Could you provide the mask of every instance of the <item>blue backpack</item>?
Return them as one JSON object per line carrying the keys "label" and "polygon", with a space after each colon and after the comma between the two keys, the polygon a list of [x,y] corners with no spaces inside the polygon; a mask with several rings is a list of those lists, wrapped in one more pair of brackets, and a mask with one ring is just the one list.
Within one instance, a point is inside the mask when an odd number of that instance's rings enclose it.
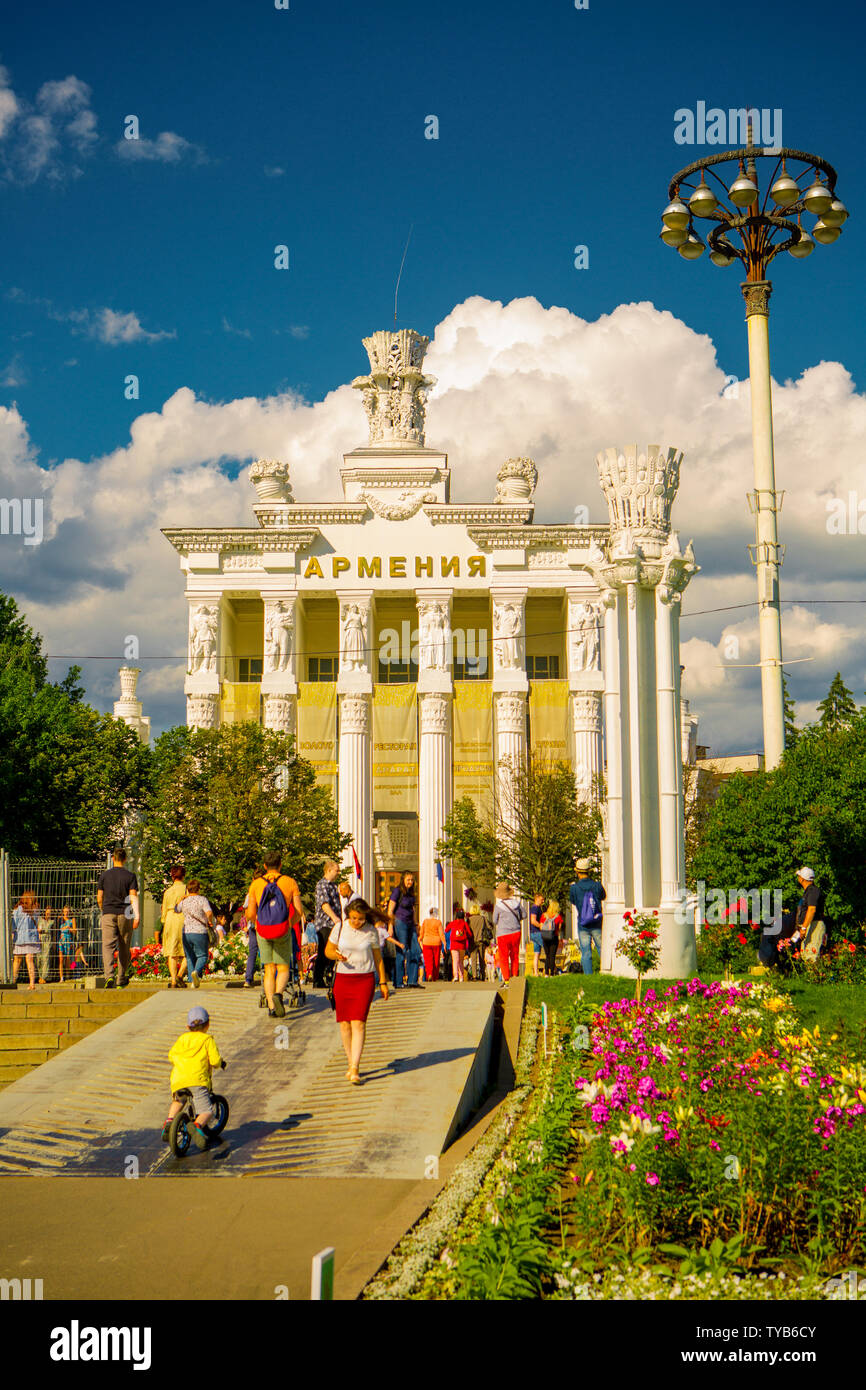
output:
{"label": "blue backpack", "polygon": [[278,881],[268,879],[257,904],[256,931],[266,940],[281,938],[289,930],[290,909],[283,892],[278,885]]}
{"label": "blue backpack", "polygon": [[601,910],[593,891],[589,890],[583,894],[577,923],[581,927],[590,927],[601,915]]}

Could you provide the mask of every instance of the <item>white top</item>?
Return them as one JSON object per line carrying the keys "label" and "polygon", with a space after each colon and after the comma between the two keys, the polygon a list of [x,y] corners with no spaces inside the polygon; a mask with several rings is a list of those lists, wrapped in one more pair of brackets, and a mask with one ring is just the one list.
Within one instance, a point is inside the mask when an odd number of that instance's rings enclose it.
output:
{"label": "white top", "polygon": [[379,937],[376,927],[371,924],[359,931],[345,923],[341,926],[334,925],[328,938],[347,958],[347,962],[337,961],[337,973],[357,975],[374,972],[376,968],[373,952],[373,948],[379,949]]}

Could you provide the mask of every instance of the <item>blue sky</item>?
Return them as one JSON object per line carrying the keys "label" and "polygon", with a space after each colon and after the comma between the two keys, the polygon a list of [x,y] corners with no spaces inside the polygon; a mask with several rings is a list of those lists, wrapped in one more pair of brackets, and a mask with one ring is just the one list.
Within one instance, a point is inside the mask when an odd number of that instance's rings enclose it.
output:
{"label": "blue sky", "polygon": [[[691,7],[567,0],[422,6],[295,0],[283,11],[267,0],[126,8],[49,3],[7,15],[0,50],[0,220],[0,475],[6,496],[36,463],[53,477],[54,537],[22,559],[3,546],[0,587],[15,593],[54,651],[82,658],[120,649],[124,632],[142,631],[142,690],[157,728],[183,719],[182,674],[163,661],[185,647],[183,580],[158,526],[187,520],[250,524],[249,497],[221,489],[227,477],[271,443],[267,415],[282,412],[287,438],[308,438],[293,396],[315,404],[323,441],[362,442],[360,408],[325,398],[367,368],[360,338],[392,323],[395,280],[410,225],[413,229],[400,290],[399,323],[431,334],[454,314],[466,331],[503,305],[494,330],[513,353],[508,365],[489,344],[476,352],[473,431],[489,431],[498,375],[511,370],[523,323],[511,301],[537,300],[550,326],[557,305],[572,314],[573,356],[547,352],[539,324],[538,357],[514,377],[524,415],[506,399],[500,452],[534,452],[549,480],[540,519],[559,519],[575,456],[594,493],[594,520],[604,518],[591,458],[596,447],[668,431],[708,483],[682,496],[678,525],[695,539],[703,571],[690,599],[694,609],[752,600],[755,588],[744,545],[752,536],[743,498],[752,474],[746,402],[715,408],[724,377],[748,375],[740,268],[687,263],[657,239],[670,176],[702,151],[674,143],[676,110],[706,106],[781,108],[783,143],[829,158],[852,216],[840,240],[801,263],[784,254],[772,265],[771,352],[776,383],[778,485],[789,489],[782,537],[790,543],[782,595],[863,596],[861,537],[823,538],[819,565],[807,540],[825,506],[819,484],[866,497],[863,309],[863,9],[852,4]],[[785,618],[785,656],[821,652],[790,668],[794,694],[809,718],[838,666],[862,700],[866,663],[859,608]],[[721,751],[760,743],[756,670],[722,694],[709,681],[728,614],[687,628],[706,669],[692,689],[711,726],[698,735]],[[429,440],[473,461],[471,487],[454,472],[460,497],[499,466],[466,432],[457,368],[450,395],[431,405]],[[618,367],[596,367],[611,337],[578,329],[641,301],[661,312],[616,318],[623,364],[621,411],[608,409]],[[83,662],[89,697],[105,709],[115,694],[117,662]],[[311,435],[308,487],[332,486],[338,457],[321,458]],[[216,409],[199,429],[184,388]],[[727,469],[725,505],[707,507],[719,470]],[[140,142],[122,141],[128,115],[138,118]],[[274,269],[275,245],[289,246],[290,269]],[[238,426],[242,399],[253,402],[251,430]],[[574,246],[588,247],[589,268],[575,269]],[[139,377],[139,399],[123,395],[128,375]],[[427,117],[438,117],[439,139],[424,139]],[[569,397],[578,371],[593,388]],[[128,545],[123,527],[139,528],[140,549]],[[127,472],[130,491],[104,497]]]}
{"label": "blue sky", "polygon": [[[863,10],[837,6],[728,6],[722,28],[716,10],[693,8],[685,25],[681,7],[592,0],[584,12],[569,3],[359,4],[294,1],[286,12],[264,2],[178,6],[152,2],[136,9],[50,4],[8,16],[0,56],[16,96],[32,102],[41,84],[73,74],[91,88],[98,139],[73,178],[63,157],[55,177],[4,185],[2,288],[28,297],[0,303],[4,343],[2,403],[18,402],[44,464],[72,455],[85,459],[124,442],[137,411],[157,408],[181,384],[212,400],[293,388],[314,399],[364,368],[358,338],[391,319],[395,277],[410,224],[415,224],[401,288],[400,322],[429,329],[469,294],[507,301],[528,294],[591,319],[629,300],[649,299],[714,338],[724,370],[742,377],[747,366],[738,269],[686,263],[656,239],[668,179],[693,153],[673,144],[674,110],[704,100],[710,105],[782,108],[784,142],[826,155],[840,170],[840,192],[854,212],[864,205],[862,141],[858,137],[862,76]],[[783,255],[774,267],[772,366],[781,380],[824,358],[840,358],[862,385],[865,365],[857,284],[861,234],[854,218],[838,243],[800,264]],[[122,160],[113,149],[131,112],[146,140],[171,131],[197,147],[175,162]],[[57,321],[55,313],[134,313],[145,331],[175,336],[109,346],[73,320]],[[123,399],[125,374],[140,376],[140,402]],[[290,246],[290,270],[272,268],[276,243]],[[589,270],[575,271],[572,247],[589,246]],[[439,140],[424,139],[426,115],[439,116]],[[816,61],[829,80],[816,85],[807,74]]]}

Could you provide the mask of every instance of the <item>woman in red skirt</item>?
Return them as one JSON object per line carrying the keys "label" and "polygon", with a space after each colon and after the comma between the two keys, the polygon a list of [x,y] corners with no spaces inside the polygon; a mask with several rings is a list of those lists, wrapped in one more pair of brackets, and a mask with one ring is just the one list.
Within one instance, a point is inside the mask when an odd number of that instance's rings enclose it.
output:
{"label": "woman in red skirt", "polygon": [[383,999],[387,1001],[389,992],[384,965],[379,945],[379,936],[374,919],[378,915],[362,898],[357,898],[348,906],[346,922],[332,929],[324,953],[337,964],[334,986],[336,1018],[340,1026],[341,1037],[349,1066],[346,1076],[352,1084],[361,1085],[359,1069],[365,1038],[367,1018],[375,990],[377,970]]}

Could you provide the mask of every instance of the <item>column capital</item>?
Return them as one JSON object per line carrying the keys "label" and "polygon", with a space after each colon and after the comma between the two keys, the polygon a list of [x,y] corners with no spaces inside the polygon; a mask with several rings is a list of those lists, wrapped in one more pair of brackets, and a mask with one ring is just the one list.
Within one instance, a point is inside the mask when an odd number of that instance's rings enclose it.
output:
{"label": "column capital", "polygon": [[203,694],[187,695],[187,725],[192,728],[215,729],[218,725],[218,693]]}
{"label": "column capital", "polygon": [[420,712],[420,731],[422,735],[447,735],[450,725],[450,695],[442,692],[419,692],[418,697]]}
{"label": "column capital", "polygon": [[362,693],[340,693],[339,706],[341,735],[345,733],[366,734],[370,731],[371,702],[369,697]]}
{"label": "column capital", "polygon": [[512,690],[494,692],[497,729],[499,733],[510,733],[525,736],[526,722],[527,694],[522,692]]}
{"label": "column capital", "polygon": [[743,282],[740,286],[746,305],[746,319],[754,315],[769,317],[769,301],[772,290],[772,282],[765,280],[750,282]]}
{"label": "column capital", "polygon": [[264,711],[263,718],[263,724],[265,728],[289,734],[295,733],[296,723],[296,700],[293,694],[269,692],[263,694]]}

